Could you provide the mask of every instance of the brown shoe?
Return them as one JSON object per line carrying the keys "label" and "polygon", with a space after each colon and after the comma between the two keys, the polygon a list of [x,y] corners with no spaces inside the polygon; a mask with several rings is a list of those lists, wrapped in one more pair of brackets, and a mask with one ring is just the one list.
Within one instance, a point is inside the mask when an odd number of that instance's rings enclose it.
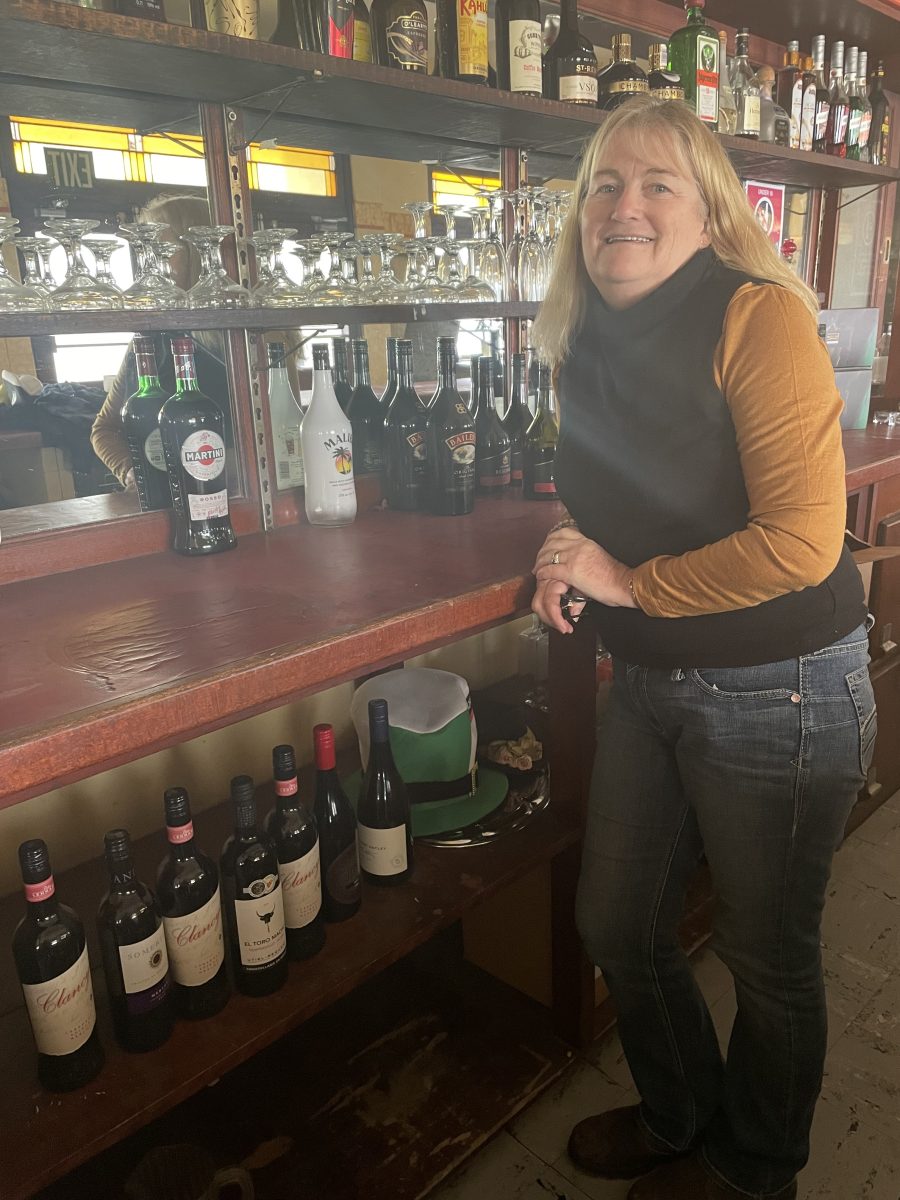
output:
{"label": "brown shoe", "polygon": [[[735,1189],[711,1174],[701,1161],[698,1153],[662,1166],[638,1181],[629,1189],[626,1200],[748,1200],[749,1193]],[[794,1182],[772,1196],[768,1200],[796,1200],[798,1183]]]}
{"label": "brown shoe", "polygon": [[657,1150],[651,1145],[643,1125],[638,1119],[639,1105],[616,1108],[584,1119],[574,1126],[568,1144],[568,1154],[573,1163],[583,1172],[609,1179],[630,1179],[635,1178],[677,1158],[678,1154]]}

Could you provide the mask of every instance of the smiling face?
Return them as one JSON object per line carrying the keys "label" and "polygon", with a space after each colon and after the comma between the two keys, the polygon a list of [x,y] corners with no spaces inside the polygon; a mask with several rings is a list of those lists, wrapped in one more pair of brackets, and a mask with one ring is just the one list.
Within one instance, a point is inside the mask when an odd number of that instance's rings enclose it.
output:
{"label": "smiling face", "polygon": [[582,206],[581,219],[582,252],[589,277],[607,304],[614,308],[626,308],[644,299],[710,242],[706,227],[706,209],[695,179],[682,167],[672,145],[663,137],[648,137],[639,147],[624,134],[616,134],[597,157]]}

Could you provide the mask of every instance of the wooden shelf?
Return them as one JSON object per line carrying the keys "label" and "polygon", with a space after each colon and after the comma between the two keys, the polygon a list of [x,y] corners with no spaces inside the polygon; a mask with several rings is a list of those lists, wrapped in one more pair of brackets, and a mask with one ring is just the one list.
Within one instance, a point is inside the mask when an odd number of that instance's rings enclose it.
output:
{"label": "wooden shelf", "polygon": [[5,585],[0,649],[5,681],[0,706],[0,807],[228,724],[502,622],[529,609],[533,583],[529,568],[545,535],[562,513],[561,505],[508,498],[480,502],[470,516],[449,518],[381,511],[365,513],[351,526],[337,530],[302,525],[240,538],[236,550],[204,559],[187,559],[170,552],[68,572],[63,587],[54,576]]}
{"label": "wooden shelf", "polygon": [[376,324],[406,324],[450,321],[474,318],[502,319],[507,318],[534,319],[540,305],[526,302],[495,303],[489,302],[467,302],[456,304],[366,305],[354,306],[308,306],[289,309],[255,308],[232,310],[181,309],[150,312],[127,310],[95,312],[47,313],[0,315],[0,338],[81,333],[119,332],[124,331],[138,333],[186,329],[195,330],[246,329],[256,331],[295,329],[302,325],[331,324],[353,325]]}
{"label": "wooden shelf", "polygon": [[[468,909],[541,863],[548,861],[577,841],[578,829],[564,806],[552,802],[523,828],[491,844],[469,849],[438,849],[417,845],[415,875],[408,886],[394,889],[364,888],[363,906],[356,918],[328,928],[326,948],[311,961],[291,965],[288,984],[274,995],[257,1000],[234,994],[221,1014],[205,1022],[177,1022],[173,1037],[157,1051],[136,1057],[117,1048],[113,1038],[92,917],[105,887],[103,866],[99,859],[57,877],[58,894],[80,912],[87,930],[102,1039],[108,1060],[99,1077],[85,1089],[64,1096],[45,1093],[36,1082],[33,1044],[11,970],[3,974],[0,1009],[0,1057],[4,1063],[4,1085],[0,1092],[0,1124],[4,1128],[0,1157],[3,1200],[22,1200],[200,1091],[455,922]],[[198,842],[215,858],[231,827],[231,804],[224,804],[195,817]],[[136,861],[141,877],[151,882],[165,850],[163,833],[136,841]],[[12,896],[0,903],[0,936],[7,945],[23,908],[21,898]],[[270,784],[260,798],[261,816],[274,800]],[[304,794],[311,794],[309,773],[300,778]]]}
{"label": "wooden shelf", "polygon": [[[267,127],[267,135],[333,151],[410,160],[452,161],[455,165],[497,169],[501,146],[528,149],[531,175],[572,177],[583,142],[605,118],[600,111],[526,97],[222,35],[39,0],[0,0],[6,63],[14,63],[17,74],[9,79],[19,109],[63,111],[76,120],[83,102],[97,120],[97,94],[109,96],[111,120],[131,120],[145,128],[146,119],[135,116],[144,103],[153,112],[170,101],[229,103],[265,113],[277,102],[280,110]],[[730,137],[726,142],[739,170],[748,177],[812,187],[845,187],[897,181],[900,172],[769,146],[754,148]],[[93,84],[85,88],[86,71]]]}
{"label": "wooden shelf", "polygon": [[898,474],[900,455],[900,438],[886,437],[875,432],[871,426],[864,430],[846,430],[842,436],[846,465],[846,487],[849,492]]}

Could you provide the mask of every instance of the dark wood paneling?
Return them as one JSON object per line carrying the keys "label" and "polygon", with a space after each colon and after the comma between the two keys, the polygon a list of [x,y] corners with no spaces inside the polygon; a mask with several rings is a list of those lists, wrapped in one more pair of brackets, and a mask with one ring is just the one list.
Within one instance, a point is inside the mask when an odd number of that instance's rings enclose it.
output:
{"label": "dark wood paneling", "polygon": [[879,732],[876,741],[874,761],[874,780],[882,786],[881,800],[887,799],[900,789],[900,738],[897,733],[900,728],[900,657],[873,664],[872,679],[878,713]]}
{"label": "dark wood paneling", "polygon": [[843,432],[842,439],[846,465],[846,485],[849,492],[900,474],[900,438],[886,438],[870,428],[863,430],[849,430]]}

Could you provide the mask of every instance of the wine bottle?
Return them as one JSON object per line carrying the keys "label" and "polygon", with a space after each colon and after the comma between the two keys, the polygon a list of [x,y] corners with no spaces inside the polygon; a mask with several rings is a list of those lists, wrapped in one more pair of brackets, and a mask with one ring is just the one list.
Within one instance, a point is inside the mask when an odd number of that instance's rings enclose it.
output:
{"label": "wine bottle", "polygon": [[[774,100],[790,116],[790,147],[796,149],[800,149],[801,124],[804,88],[803,67],[799,50],[799,41],[794,40],[787,42],[787,49],[784,55],[784,64],[776,74],[777,84]],[[774,138],[767,138],[761,132],[761,140],[773,142]]]}
{"label": "wine bottle", "polygon": [[510,440],[510,482],[513,487],[521,487],[523,482],[523,456],[525,436],[531,422],[531,415],[527,406],[526,381],[526,356],[522,353],[515,353],[512,357],[512,385],[509,404],[501,422]]}
{"label": "wine bottle", "polygon": [[142,512],[172,507],[172,500],[159,425],[160,409],[167,399],[159,380],[153,340],[148,337],[135,337],[132,344],[138,376],[138,388],[125,402],[120,413],[125,437],[132,460],[135,480]]}
{"label": "wine bottle", "polygon": [[379,65],[426,74],[428,69],[428,15],[424,0],[373,0],[371,12],[374,58]]}
{"label": "wine bottle", "polygon": [[273,768],[276,805],[266,820],[266,832],[275,844],[284,908],[288,958],[296,961],[310,958],[321,950],[325,941],[324,915],[322,911],[322,895],[319,841],[315,819],[300,799],[294,746],[282,744],[273,748]]}
{"label": "wine bottle", "polygon": [[380,399],[383,416],[388,410],[396,392],[398,384],[398,355],[397,348],[399,339],[395,337],[387,337],[386,342],[387,368],[388,374],[386,385]]}
{"label": "wine bottle", "polygon": [[356,384],[351,397],[348,413],[351,419],[355,469],[359,474],[380,472],[383,468],[384,411],[371,386],[367,341],[363,339],[353,339],[354,370]]}
{"label": "wine bottle", "polygon": [[719,80],[717,130],[718,134],[734,135],[737,127],[737,110],[735,106],[734,94],[731,87],[730,76],[731,65],[727,55],[727,33],[723,30],[719,30],[718,35],[719,47]]}
{"label": "wine bottle", "polygon": [[246,774],[231,779],[231,795],[235,809],[235,831],[224,843],[221,860],[224,908],[233,975],[238,989],[246,995],[257,997],[271,994],[283,985],[287,977],[287,961],[284,907],[275,845],[268,835],[258,830],[253,780]]}
{"label": "wine bottle", "polygon": [[510,439],[501,422],[495,406],[492,358],[483,355],[479,358],[478,377],[478,406],[475,417],[476,445],[475,471],[476,475],[476,495],[492,497],[502,496],[507,493],[510,485]]}
{"label": "wine bottle", "polygon": [[481,356],[480,353],[469,356],[469,384],[468,407],[471,414],[474,417],[477,411],[478,401],[478,366]]}
{"label": "wine bottle", "polygon": [[544,364],[540,364],[539,375],[538,407],[534,418],[527,432],[523,457],[524,479],[524,495],[527,500],[557,500],[557,492],[554,480],[554,463],[558,439],[558,427],[550,369]]}
{"label": "wine bottle", "polygon": [[858,162],[860,157],[859,144],[860,127],[864,106],[858,88],[857,77],[859,52],[857,46],[850,46],[846,52],[845,87],[847,93],[849,105],[846,146],[846,158]]}
{"label": "wine bottle", "polygon": [[12,950],[36,1047],[38,1079],[48,1091],[68,1091],[84,1086],[98,1074],[105,1060],[97,1031],[93,989],[84,928],[75,910],[57,900],[47,846],[43,840],[33,839],[20,844],[18,853],[26,900],[26,913],[14,931]]}
{"label": "wine bottle", "polygon": [[890,166],[891,109],[883,89],[885,71],[883,61],[879,61],[873,77],[869,98],[872,107],[871,130],[869,144],[869,160],[874,166]]}
{"label": "wine bottle", "polygon": [[314,525],[339,526],[351,523],[355,520],[357,509],[352,452],[352,426],[337,400],[332,382],[328,346],[324,343],[313,343],[314,368],[312,400],[301,425],[301,440],[305,477],[305,508],[308,521]]}
{"label": "wine bottle", "polygon": [[445,78],[482,84],[488,81],[488,0],[436,0],[436,16],[435,20],[436,40],[435,44],[437,73]]}
{"label": "wine bottle", "polygon": [[173,1029],[174,1008],[161,909],[158,901],[150,889],[138,879],[134,868],[129,834],[122,828],[105,834],[105,856],[111,884],[101,903],[98,915],[98,930],[115,1034],[121,1046],[128,1051],[141,1052],[156,1048],[168,1039]]}
{"label": "wine bottle", "polygon": [[868,95],[868,51],[860,51],[858,65],[858,93],[861,104],[860,124],[858,142],[858,153],[859,161],[868,162],[870,158],[869,146],[872,129],[872,105]]}
{"label": "wine bottle", "polygon": [[316,772],[314,811],[319,835],[324,914],[327,921],[338,922],[354,916],[361,905],[361,889],[355,815],[337,776],[333,727],[321,723],[313,729]]}
{"label": "wine bottle", "polygon": [[354,0],[325,0],[326,10],[326,29],[325,52],[334,57],[352,59],[354,32]]}
{"label": "wine bottle", "polygon": [[731,80],[737,114],[736,136],[758,140],[760,135],[760,89],[758,80],[749,59],[749,41],[750,35],[748,27],[740,27],[736,35],[736,54],[731,67]]}
{"label": "wine bottle", "polygon": [[201,555],[228,550],[236,546],[236,537],[229,517],[223,413],[219,405],[198,389],[192,339],[188,337],[172,338],[177,392],[163,404],[159,414],[159,423],[175,516],[174,550],[185,555]]}
{"label": "wine bottle", "polygon": [[373,53],[370,15],[365,0],[355,0],[354,7],[353,46],[352,57],[354,61],[370,63],[373,61]]}
{"label": "wine bottle", "polygon": [[802,82],[803,95],[801,109],[800,135],[799,150],[811,153],[813,149],[817,96],[817,78],[812,57],[807,55],[804,60]]}
{"label": "wine bottle", "polygon": [[719,60],[719,39],[716,31],[704,21],[705,0],[683,0],[688,23],[674,32],[669,41],[669,69],[678,73],[685,91],[685,100],[699,118],[714,127],[718,124],[719,71],[725,67]]}
{"label": "wine bottle", "polygon": [[649,93],[649,84],[646,75],[633,58],[631,34],[626,33],[617,33],[612,40],[613,61],[603,76],[603,86],[605,94],[600,97],[600,106],[607,111],[611,111],[635,95]]}
{"label": "wine bottle", "polygon": [[816,98],[814,127],[813,150],[818,153],[827,153],[827,134],[830,112],[830,93],[825,76],[825,35],[817,35],[813,40],[813,56],[816,75]]}
{"label": "wine bottle", "polygon": [[559,33],[545,55],[543,76],[544,94],[547,98],[588,106],[596,106],[598,99],[597,71],[598,66],[593,44],[579,32],[577,13],[577,0],[562,0]]}
{"label": "wine bottle", "polygon": [[294,394],[285,362],[285,348],[283,342],[269,342],[268,347],[268,398],[275,462],[276,488],[283,489],[303,486],[305,479],[300,436],[303,417],[303,411]]}
{"label": "wine bottle", "polygon": [[426,440],[427,414],[413,386],[412,369],[412,342],[402,338],[398,344],[398,386],[385,418],[384,439],[385,473],[385,495],[390,508],[407,511],[418,511],[425,506],[427,482],[427,447]]}
{"label": "wine bottle", "polygon": [[543,93],[542,31],[539,0],[497,0],[495,19],[498,87],[516,94],[541,97]]}
{"label": "wine bottle", "polygon": [[348,413],[353,390],[348,380],[347,368],[346,344],[343,338],[334,338],[333,343],[333,372],[332,376],[334,392],[340,406],[344,413]]}
{"label": "wine bottle", "polygon": [[277,15],[276,26],[269,40],[272,44],[295,48],[299,48],[301,44],[295,5],[295,0],[277,0]]}
{"label": "wine bottle", "polygon": [[370,882],[383,885],[395,885],[404,882],[410,877],[413,867],[413,844],[409,801],[406,787],[394,762],[389,737],[388,705],[385,699],[372,699],[368,703],[370,745],[368,763],[361,783],[357,809],[359,858],[363,876]]}
{"label": "wine bottle", "polygon": [[168,854],[159,866],[157,874],[157,894],[161,909],[175,1005],[178,1014],[191,1020],[214,1016],[225,1006],[230,993],[225,956],[223,925],[218,870],[215,863],[196,846],[188,794],[184,788],[176,787],[165,791],[164,800]]}
{"label": "wine bottle", "polygon": [[829,102],[830,106],[826,136],[826,151],[829,155],[846,158],[847,154],[847,139],[850,110],[849,98],[844,83],[844,41],[836,41],[832,47],[829,93]]}
{"label": "wine bottle", "polygon": [[454,337],[438,337],[438,384],[427,412],[427,458],[429,482],[429,506],[432,512],[441,515],[461,515],[471,512],[474,506],[475,460],[475,426],[468,409],[456,387],[456,351]]}

